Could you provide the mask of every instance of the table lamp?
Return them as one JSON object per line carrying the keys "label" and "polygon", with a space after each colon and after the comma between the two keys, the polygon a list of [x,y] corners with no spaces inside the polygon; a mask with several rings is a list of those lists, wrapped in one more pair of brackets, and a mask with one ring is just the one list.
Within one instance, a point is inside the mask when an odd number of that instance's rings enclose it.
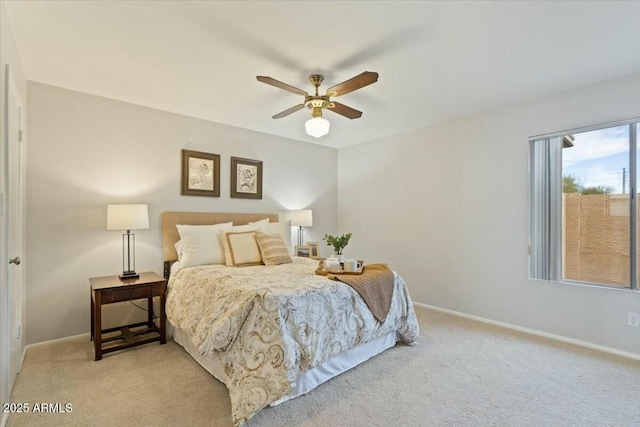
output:
{"label": "table lamp", "polygon": [[127,230],[123,235],[123,271],[119,279],[131,279],[140,277],[135,270],[135,234],[130,230],[141,229],[149,229],[148,208],[146,204],[116,204],[107,206],[107,230]]}
{"label": "table lamp", "polygon": [[309,227],[313,225],[312,214],[312,210],[308,209],[298,210],[290,211],[291,225],[299,227],[298,232],[298,246],[303,246],[303,231],[302,227]]}

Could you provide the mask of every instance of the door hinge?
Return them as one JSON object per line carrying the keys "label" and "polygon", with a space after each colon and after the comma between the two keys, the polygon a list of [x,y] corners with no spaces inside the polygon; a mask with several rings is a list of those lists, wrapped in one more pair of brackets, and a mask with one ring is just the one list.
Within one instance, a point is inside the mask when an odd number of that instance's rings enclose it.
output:
{"label": "door hinge", "polygon": [[22,326],[20,325],[18,325],[17,330],[17,334],[16,339],[19,340],[22,338]]}
{"label": "door hinge", "polygon": [[23,141],[23,131],[21,128],[18,132],[18,141],[21,142]]}
{"label": "door hinge", "polygon": [[6,198],[5,193],[0,193],[0,216],[5,216],[6,214]]}

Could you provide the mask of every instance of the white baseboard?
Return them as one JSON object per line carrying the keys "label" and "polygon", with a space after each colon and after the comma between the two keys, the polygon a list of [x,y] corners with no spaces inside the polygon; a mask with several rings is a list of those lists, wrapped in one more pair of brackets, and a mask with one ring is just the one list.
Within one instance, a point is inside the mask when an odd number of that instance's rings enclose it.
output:
{"label": "white baseboard", "polygon": [[90,333],[84,333],[76,335],[61,338],[35,343],[26,345],[23,352],[23,359],[28,349],[50,344],[63,342],[77,339],[84,338],[89,341],[90,337]]}
{"label": "white baseboard", "polygon": [[27,349],[27,345],[23,346],[23,350],[21,356],[21,358],[18,369],[18,373],[19,373],[23,370],[22,369],[26,355]]}
{"label": "white baseboard", "polygon": [[550,333],[493,320],[452,310],[425,304],[413,301],[414,306],[416,306],[457,316],[477,321],[518,331],[555,340],[588,348],[636,360],[640,360],[640,354],[628,352],[588,342]]}

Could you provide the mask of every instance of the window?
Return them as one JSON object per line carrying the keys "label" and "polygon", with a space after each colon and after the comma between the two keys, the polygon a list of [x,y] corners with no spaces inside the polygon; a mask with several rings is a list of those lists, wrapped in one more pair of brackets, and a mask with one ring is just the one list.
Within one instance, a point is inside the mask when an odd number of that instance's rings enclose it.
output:
{"label": "window", "polygon": [[636,289],[638,281],[637,214],[636,184],[637,180],[637,120],[606,127],[585,129],[536,138],[530,141],[530,276],[536,279],[570,281]]}

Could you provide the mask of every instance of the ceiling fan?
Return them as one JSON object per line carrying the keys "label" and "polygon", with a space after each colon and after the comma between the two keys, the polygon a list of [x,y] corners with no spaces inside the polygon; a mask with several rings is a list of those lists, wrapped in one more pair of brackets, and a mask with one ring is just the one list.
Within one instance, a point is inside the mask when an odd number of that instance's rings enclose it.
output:
{"label": "ceiling fan", "polygon": [[337,102],[332,101],[330,98],[340,96],[354,91],[374,83],[378,80],[378,73],[366,71],[348,80],[329,88],[324,96],[318,94],[318,89],[324,78],[322,75],[316,74],[309,75],[309,79],[315,88],[315,95],[311,95],[307,92],[269,77],[263,76],[257,76],[257,80],[276,87],[305,97],[304,102],[272,116],[273,119],[279,119],[287,116],[306,107],[312,110],[312,118],[305,123],[305,127],[306,133],[317,138],[328,134],[330,123],[322,117],[322,110],[327,109],[350,119],[356,119],[362,116],[362,112]]}

